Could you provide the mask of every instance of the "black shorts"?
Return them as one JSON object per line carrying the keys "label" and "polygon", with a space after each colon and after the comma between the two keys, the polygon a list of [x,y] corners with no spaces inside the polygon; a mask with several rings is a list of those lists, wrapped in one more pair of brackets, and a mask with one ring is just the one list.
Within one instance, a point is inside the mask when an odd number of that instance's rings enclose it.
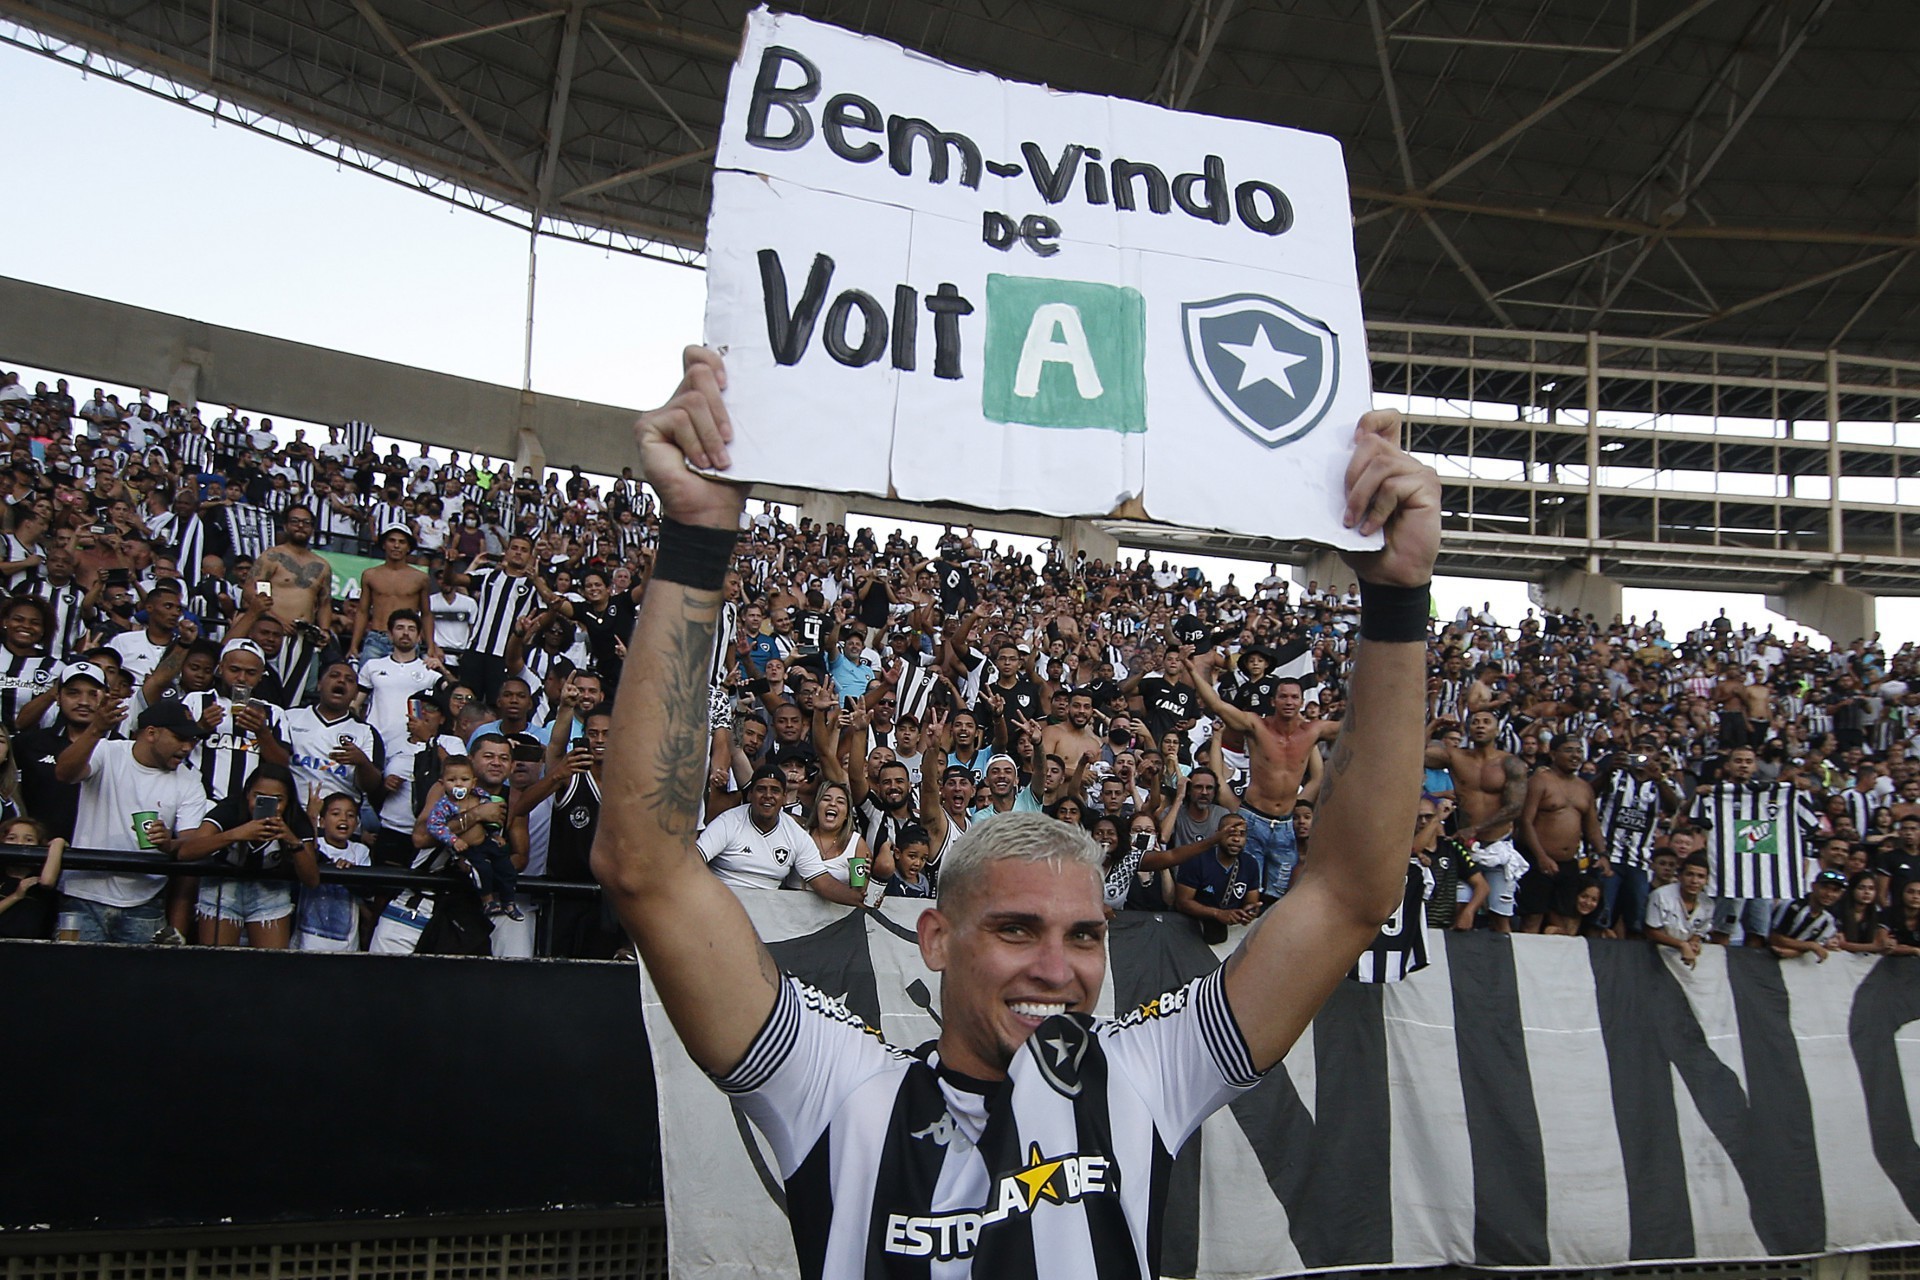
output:
{"label": "black shorts", "polygon": [[1737,748],[1750,746],[1750,723],[1743,711],[1722,711],[1719,716],[1718,743],[1722,750],[1730,751]]}
{"label": "black shorts", "polygon": [[1536,868],[1530,869],[1521,880],[1516,892],[1516,913],[1524,917],[1554,914],[1570,916],[1575,914],[1579,892],[1592,878],[1590,873],[1581,870],[1574,860],[1560,865],[1559,872],[1549,877]]}

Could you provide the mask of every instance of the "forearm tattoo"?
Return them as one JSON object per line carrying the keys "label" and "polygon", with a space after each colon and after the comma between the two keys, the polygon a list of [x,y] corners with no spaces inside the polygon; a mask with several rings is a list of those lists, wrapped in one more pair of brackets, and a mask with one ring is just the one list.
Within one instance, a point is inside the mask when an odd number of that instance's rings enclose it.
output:
{"label": "forearm tattoo", "polygon": [[696,831],[700,805],[706,793],[709,735],[707,670],[716,632],[719,592],[684,589],[686,593],[676,639],[663,648],[659,687],[661,725],[655,748],[654,787],[644,795],[662,830],[689,837]]}

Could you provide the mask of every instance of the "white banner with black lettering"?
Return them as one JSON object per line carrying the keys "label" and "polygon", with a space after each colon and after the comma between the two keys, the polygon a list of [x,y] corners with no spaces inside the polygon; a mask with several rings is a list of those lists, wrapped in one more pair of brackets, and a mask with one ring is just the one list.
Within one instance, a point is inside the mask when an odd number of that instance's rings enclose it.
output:
{"label": "white banner with black lettering", "polygon": [[1339,523],[1344,473],[1356,420],[1370,405],[1370,376],[1341,146],[1322,135],[999,80],[823,24],[757,9],[749,17],[718,143],[708,235],[707,341],[727,358],[729,411],[738,429],[730,476],[785,485],[1065,515],[1144,514],[1180,524],[1372,547]]}
{"label": "white banner with black lettering", "polygon": [[[1781,961],[1764,951],[1711,948],[1691,972],[1642,943],[1446,934],[1430,969],[1390,987],[1345,983],[1282,1066],[1204,1126],[1179,1154],[1163,1224],[1162,1274],[1229,1280],[1344,1268],[1464,1265],[1529,1271],[1685,1260],[1755,1260],[1920,1243],[1920,1160],[1911,1095],[1920,1061],[1920,960],[1846,955]],[[649,985],[644,1005],[658,1083],[673,1275],[716,1280],[797,1275],[780,1188],[751,1129],[679,1046]],[[876,912],[847,912],[803,893],[741,894],[782,968],[836,996],[893,1042],[910,1048],[936,1036],[937,979],[922,967],[912,933],[918,905],[887,902]],[[1101,1013],[1134,1008],[1221,962],[1187,919],[1125,912],[1114,920]]]}

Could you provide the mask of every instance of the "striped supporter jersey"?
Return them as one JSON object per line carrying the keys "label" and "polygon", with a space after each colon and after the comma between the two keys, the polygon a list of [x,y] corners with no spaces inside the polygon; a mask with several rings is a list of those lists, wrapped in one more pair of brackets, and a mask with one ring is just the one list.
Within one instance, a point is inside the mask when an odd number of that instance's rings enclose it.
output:
{"label": "striped supporter jersey", "polygon": [[790,978],[782,985],[773,1011],[739,1066],[718,1082],[761,1131],[779,1164],[802,1277],[991,1277],[995,1280],[1141,1280],[1158,1274],[1159,1220],[1174,1155],[1208,1115],[1259,1080],[1216,971],[1115,1020],[1063,1013],[1044,1021],[1017,1052],[1004,1081],[977,1081],[942,1066],[933,1044],[911,1054],[888,1045],[839,1002]]}
{"label": "striped supporter jersey", "polygon": [[1781,900],[1797,898],[1805,894],[1807,858],[1811,847],[1810,835],[1817,829],[1818,815],[1810,794],[1787,783],[1765,784],[1722,781],[1696,799],[1694,815],[1712,822],[1709,838],[1714,874],[1707,892],[1716,898]]}
{"label": "striped supporter jersey", "polygon": [[1598,817],[1605,841],[1604,855],[1617,866],[1645,870],[1650,868],[1652,850],[1657,839],[1657,824],[1661,815],[1662,799],[1660,783],[1657,778],[1639,779],[1630,767],[1615,771],[1606,783],[1598,787]]}

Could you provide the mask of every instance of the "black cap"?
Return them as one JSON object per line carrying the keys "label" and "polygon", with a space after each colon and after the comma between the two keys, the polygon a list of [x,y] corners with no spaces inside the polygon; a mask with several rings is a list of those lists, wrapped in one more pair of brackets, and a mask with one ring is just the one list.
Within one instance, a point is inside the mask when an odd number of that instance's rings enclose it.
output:
{"label": "black cap", "polygon": [[192,715],[176,700],[167,700],[151,704],[141,712],[136,723],[136,730],[143,731],[150,728],[158,728],[174,733],[177,737],[197,739],[202,736],[200,721]]}

